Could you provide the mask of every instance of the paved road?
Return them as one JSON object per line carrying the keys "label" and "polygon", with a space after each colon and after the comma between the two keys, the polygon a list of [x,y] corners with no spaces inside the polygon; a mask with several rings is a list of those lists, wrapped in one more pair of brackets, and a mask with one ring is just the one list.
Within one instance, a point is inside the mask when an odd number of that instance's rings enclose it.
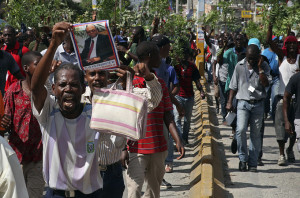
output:
{"label": "paved road", "polygon": [[[242,198],[296,198],[300,197],[300,155],[297,150],[296,146],[294,146],[294,150],[296,159],[296,162],[283,167],[277,165],[279,154],[278,148],[275,136],[274,126],[272,121],[266,121],[265,135],[263,149],[263,160],[264,166],[258,166],[258,173],[246,172],[239,172],[238,167],[239,160],[237,154],[232,154],[230,148],[231,141],[230,137],[231,131],[229,127],[222,125],[222,120],[220,115],[218,115],[218,123],[220,123],[217,134],[219,143],[219,151],[223,153],[224,160],[225,182],[227,193],[227,197]],[[211,110],[215,109],[212,105]]]}
{"label": "paved road", "polygon": [[[191,165],[193,161],[194,152],[194,148],[187,146],[186,149],[185,157],[183,159],[179,160],[174,159],[174,166],[173,170],[175,170],[171,173],[166,173],[164,177],[165,180],[172,184],[172,188],[170,189],[161,189],[160,197],[163,198],[187,198],[189,197],[190,183],[190,177]],[[189,139],[190,143],[192,143],[194,138],[193,134],[194,128],[193,129],[193,124],[191,124],[191,133]],[[127,198],[127,189],[125,189],[123,196],[123,198]],[[175,152],[174,158],[178,157],[178,152]],[[123,174],[123,175],[125,179],[125,175]],[[145,189],[144,187],[143,190]]]}

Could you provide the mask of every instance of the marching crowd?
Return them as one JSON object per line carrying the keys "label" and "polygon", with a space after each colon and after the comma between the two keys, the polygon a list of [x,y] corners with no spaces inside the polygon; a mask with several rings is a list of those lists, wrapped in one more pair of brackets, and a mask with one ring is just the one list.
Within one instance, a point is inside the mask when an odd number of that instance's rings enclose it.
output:
{"label": "marching crowd", "polygon": [[[144,30],[141,26],[131,28],[131,43],[127,38],[124,30],[115,33],[114,37],[121,64],[114,72],[98,69],[81,70],[69,33],[73,27],[71,23],[63,22],[55,24],[52,29],[45,29],[41,37],[36,37],[34,30],[28,30],[24,33],[17,33],[14,27],[7,25],[2,31],[0,57],[0,113],[1,117],[0,158],[0,197],[42,198],[45,184],[47,188],[45,198],[74,197],[122,197],[126,184],[129,198],[148,197],[160,197],[160,187],[169,188],[173,186],[164,179],[164,174],[173,172],[174,149],[179,152],[178,160],[184,157],[185,151],[184,146],[189,145],[189,135],[194,99],[194,83],[203,100],[205,95],[200,81],[201,77],[195,63],[195,58],[199,51],[194,41],[195,37],[192,31],[187,36],[190,41],[183,50],[183,57],[173,65],[168,55],[172,47],[171,35],[158,34],[158,21],[154,20],[151,36],[147,39]],[[238,152],[240,162],[238,166],[240,171],[257,171],[257,166],[263,165],[262,159],[264,126],[264,120],[271,117],[274,121],[275,131],[279,149],[278,165],[284,165],[295,162],[293,147],[300,134],[300,108],[299,104],[300,84],[298,71],[300,66],[298,41],[291,31],[283,40],[283,46],[279,46],[279,36],[273,36],[271,24],[266,37],[269,48],[262,50],[262,46],[257,38],[248,38],[246,34],[226,32],[213,37],[204,30],[208,82],[214,84],[217,113],[220,105],[224,124],[226,124],[226,115],[230,112],[236,112],[236,119],[231,123],[232,131],[232,153]],[[145,137],[137,141],[128,140],[123,137],[101,132],[90,128],[93,92],[99,88],[109,88],[116,77],[123,79],[119,89],[126,87],[127,72],[133,73],[133,92],[145,97],[147,101],[147,124]],[[97,29],[92,26],[86,26],[86,33],[98,35]],[[250,125],[250,144],[248,153],[246,131]],[[285,152],[285,144],[289,138],[289,145]],[[8,132],[8,143],[3,137]],[[145,183],[145,193],[141,192]]]}

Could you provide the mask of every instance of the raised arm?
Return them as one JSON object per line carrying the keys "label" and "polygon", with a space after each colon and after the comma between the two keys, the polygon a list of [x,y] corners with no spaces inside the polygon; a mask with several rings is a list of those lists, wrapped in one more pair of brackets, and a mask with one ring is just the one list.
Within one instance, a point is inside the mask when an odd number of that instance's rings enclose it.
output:
{"label": "raised arm", "polygon": [[271,50],[276,53],[279,59],[280,64],[281,63],[284,57],[284,55],[282,49],[279,48],[277,44],[272,41],[272,33],[273,35],[272,31],[273,25],[271,24],[269,24],[268,28],[267,37],[267,41],[270,46]]}
{"label": "raised arm", "polygon": [[206,35],[206,31],[204,27],[202,27],[202,29],[204,32],[204,38],[206,43],[209,47],[210,49],[212,46],[212,45],[209,38],[210,38],[211,35],[214,30],[212,29],[209,34],[209,36]]}
{"label": "raised arm", "polygon": [[49,72],[51,68],[53,58],[57,48],[63,41],[65,37],[68,33],[72,26],[70,23],[65,22],[62,22],[55,24],[52,31],[52,38],[48,49],[46,53],[42,58],[38,64],[32,77],[31,83],[32,97],[35,106],[39,113],[41,111],[44,105],[45,100],[47,96],[47,92],[45,87],[44,86],[45,83],[49,75]]}

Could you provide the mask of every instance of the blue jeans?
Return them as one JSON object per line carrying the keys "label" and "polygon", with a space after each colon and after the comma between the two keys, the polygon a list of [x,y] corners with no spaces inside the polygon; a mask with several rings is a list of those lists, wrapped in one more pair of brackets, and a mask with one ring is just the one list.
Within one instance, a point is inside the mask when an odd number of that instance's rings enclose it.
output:
{"label": "blue jeans", "polygon": [[[168,130],[168,135],[167,139],[168,143],[168,153],[167,157],[165,161],[165,163],[171,163],[172,165],[174,158],[174,143],[173,145],[174,141],[172,136],[169,132]],[[177,132],[179,133],[179,129],[176,127],[177,128]],[[173,105],[174,107],[174,109],[176,109],[175,105]],[[181,136],[181,134],[177,134],[179,135],[180,138]],[[164,129],[165,131],[165,126]]]}
{"label": "blue jeans", "polygon": [[[274,100],[276,95],[278,95],[279,89],[279,77],[273,77],[271,84],[270,90],[271,88],[271,94],[270,99],[271,97],[270,107],[270,111],[271,115],[274,115],[275,115],[275,110],[277,109],[273,109],[274,104],[275,100]],[[274,116],[273,116],[273,120],[274,120]]]}
{"label": "blue jeans", "polygon": [[[261,150],[261,134],[260,129],[261,129],[264,112],[264,101],[262,100],[259,102],[252,104],[248,103],[248,102],[243,100],[239,100],[237,107],[237,125],[236,132],[237,144],[239,156],[240,161],[247,162],[250,167],[257,167],[257,162],[260,150]],[[250,136],[249,153],[249,157],[248,155],[247,142],[247,138],[246,133],[248,126],[250,123]]]}
{"label": "blue jeans", "polygon": [[[75,194],[75,198],[99,198],[100,196],[100,189],[90,194],[84,194],[78,191]],[[48,188],[45,196],[43,197],[46,198],[66,198],[66,196],[62,195],[63,193],[56,194],[54,190],[50,188]]]}
{"label": "blue jeans", "polygon": [[224,121],[227,114],[226,106],[228,98],[228,92],[225,93],[225,88],[226,82],[219,81],[219,90],[220,96],[221,112],[223,118],[223,122]]}
{"label": "blue jeans", "polygon": [[186,141],[188,140],[188,136],[190,128],[190,125],[192,113],[194,102],[194,97],[184,98],[180,96],[177,95],[175,96],[179,103],[181,104],[185,111],[184,120],[184,124],[182,129],[182,121],[181,123],[182,117],[180,117],[178,112],[176,108],[174,110],[174,114],[176,126],[179,131],[180,135],[181,133],[181,138]]}
{"label": "blue jeans", "polygon": [[101,176],[103,179],[103,187],[104,188],[100,189],[99,197],[105,197],[122,198],[125,187],[122,172],[122,168],[121,163],[115,163],[115,164],[107,166],[107,170],[105,171],[100,171]]}
{"label": "blue jeans", "polygon": [[206,62],[207,71],[208,77],[208,82],[211,82],[213,79],[212,70],[212,66],[211,62]]}

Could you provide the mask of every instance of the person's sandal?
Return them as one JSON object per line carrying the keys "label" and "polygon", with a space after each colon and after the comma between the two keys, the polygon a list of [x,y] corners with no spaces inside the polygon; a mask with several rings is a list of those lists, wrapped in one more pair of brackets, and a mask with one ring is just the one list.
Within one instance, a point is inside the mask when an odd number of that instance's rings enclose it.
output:
{"label": "person's sandal", "polygon": [[168,173],[172,173],[173,171],[173,165],[169,164],[166,164],[165,168],[165,172]]}

